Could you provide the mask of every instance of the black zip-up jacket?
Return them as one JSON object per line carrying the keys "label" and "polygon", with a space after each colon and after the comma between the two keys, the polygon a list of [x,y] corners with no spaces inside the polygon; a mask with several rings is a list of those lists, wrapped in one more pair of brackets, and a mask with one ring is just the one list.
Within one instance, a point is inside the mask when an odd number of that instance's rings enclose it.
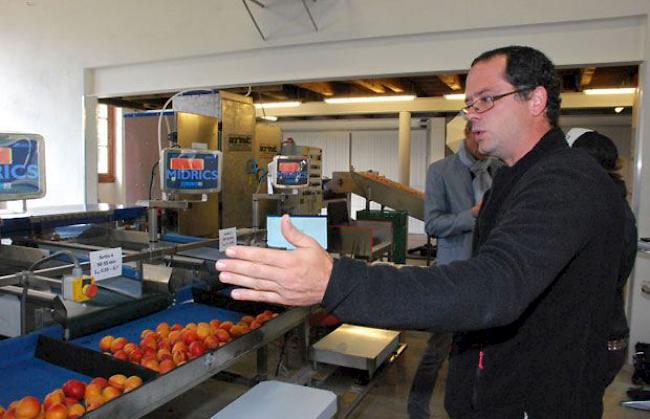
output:
{"label": "black zip-up jacket", "polygon": [[468,260],[433,268],[410,267],[397,268],[386,264],[369,265],[344,257],[335,262],[322,305],[344,321],[382,327],[456,331],[446,389],[446,408],[452,418],[523,418],[525,411],[530,418],[596,418],[602,416],[602,396],[604,391],[609,320],[612,316],[614,296],[622,249],[624,206],[614,184],[592,158],[569,148],[560,129],[551,129],[536,146],[513,166],[500,168],[477,220],[475,256]]}

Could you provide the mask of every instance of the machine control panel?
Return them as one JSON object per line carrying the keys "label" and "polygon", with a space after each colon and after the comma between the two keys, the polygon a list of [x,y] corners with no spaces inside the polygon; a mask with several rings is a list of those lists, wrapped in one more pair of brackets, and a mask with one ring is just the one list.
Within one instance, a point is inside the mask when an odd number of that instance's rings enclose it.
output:
{"label": "machine control panel", "polygon": [[46,191],[45,184],[45,159],[44,142],[42,136],[36,134],[18,133],[0,133],[0,201],[4,201],[39,198],[44,196]]}
{"label": "machine control panel", "polygon": [[217,192],[221,191],[222,155],[220,151],[212,150],[179,149],[175,148],[168,148],[161,151],[161,155],[162,177],[161,175],[162,191],[169,192],[199,194],[203,194]]}
{"label": "machine control panel", "polygon": [[309,158],[305,156],[275,156],[269,166],[269,176],[274,187],[278,188],[291,189],[307,187],[309,184]]}

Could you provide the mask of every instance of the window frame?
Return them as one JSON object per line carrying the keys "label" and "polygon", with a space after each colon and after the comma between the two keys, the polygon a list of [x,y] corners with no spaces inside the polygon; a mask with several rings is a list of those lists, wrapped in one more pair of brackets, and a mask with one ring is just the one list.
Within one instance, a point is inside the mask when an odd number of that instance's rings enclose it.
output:
{"label": "window frame", "polygon": [[98,173],[98,183],[115,183],[115,107],[111,105],[107,105],[107,135],[108,169],[107,173]]}

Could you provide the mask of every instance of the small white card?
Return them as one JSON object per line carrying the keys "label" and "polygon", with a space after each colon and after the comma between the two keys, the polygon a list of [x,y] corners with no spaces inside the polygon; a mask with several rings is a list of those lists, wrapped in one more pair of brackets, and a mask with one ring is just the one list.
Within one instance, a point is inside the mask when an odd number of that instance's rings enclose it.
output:
{"label": "small white card", "polygon": [[91,275],[93,275],[97,281],[122,275],[122,247],[114,248],[90,252],[89,254],[91,269]]}
{"label": "small white card", "polygon": [[224,252],[229,247],[237,245],[237,236],[236,227],[230,227],[232,228],[220,229],[219,232],[219,251]]}

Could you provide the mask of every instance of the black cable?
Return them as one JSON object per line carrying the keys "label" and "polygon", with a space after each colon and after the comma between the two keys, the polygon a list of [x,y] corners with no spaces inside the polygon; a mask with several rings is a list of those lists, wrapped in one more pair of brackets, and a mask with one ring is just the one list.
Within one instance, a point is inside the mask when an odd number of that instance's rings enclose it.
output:
{"label": "black cable", "polygon": [[152,191],[155,174],[155,170],[158,165],[159,165],[159,161],[157,160],[152,167],[151,171],[149,189],[149,200],[152,200]]}

